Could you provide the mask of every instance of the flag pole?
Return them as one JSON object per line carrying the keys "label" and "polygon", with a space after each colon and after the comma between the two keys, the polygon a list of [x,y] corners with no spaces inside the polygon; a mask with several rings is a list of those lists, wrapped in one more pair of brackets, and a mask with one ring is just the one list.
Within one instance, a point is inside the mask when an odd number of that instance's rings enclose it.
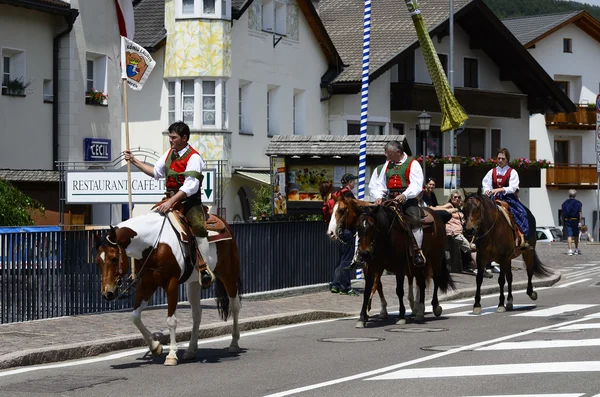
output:
{"label": "flag pole", "polygon": [[[125,128],[125,140],[126,150],[130,151],[129,121],[128,118],[127,79],[125,60],[125,41],[123,36],[121,36],[121,77],[123,89],[124,114]],[[127,160],[127,176],[128,198],[128,209],[129,217],[132,218],[132,187],[131,166],[131,162]],[[131,258],[131,277],[135,279],[135,262],[133,258]]]}

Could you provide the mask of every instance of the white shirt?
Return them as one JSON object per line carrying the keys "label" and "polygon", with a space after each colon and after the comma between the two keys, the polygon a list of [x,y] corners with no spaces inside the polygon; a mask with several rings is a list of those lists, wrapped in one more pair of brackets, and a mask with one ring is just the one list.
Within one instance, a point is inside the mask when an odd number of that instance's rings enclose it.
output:
{"label": "white shirt", "polygon": [[[505,194],[514,194],[519,187],[520,182],[519,178],[518,173],[515,169],[512,169],[509,180],[509,184],[506,188],[504,186]],[[492,176],[493,172],[493,169],[487,173],[482,182],[482,189],[484,193],[493,190],[493,180]],[[497,176],[503,176],[507,172],[510,167],[508,165],[504,167],[497,166],[496,169]]]}
{"label": "white shirt", "polygon": [[[196,178],[188,176],[185,176],[184,182],[179,190],[185,192],[187,197],[197,193],[200,187],[200,181]],[[189,159],[185,171],[192,171],[201,172],[205,166],[205,162],[199,154],[193,153]],[[165,170],[167,155],[171,152],[167,150],[154,165],[154,179],[162,179],[166,177]],[[188,150],[189,146],[188,144],[183,150],[177,152],[180,157]]]}
{"label": "white shirt", "polygon": [[[410,181],[409,185],[404,193],[406,199],[416,198],[422,190],[423,182],[424,179],[422,169],[418,161],[414,161],[410,167],[409,177]],[[382,174],[379,176],[377,169],[378,167],[374,170],[369,183],[369,193],[372,199],[374,200],[382,198],[387,191],[386,171],[389,161],[386,161],[382,168]],[[405,153],[403,157],[397,164],[402,164],[409,158]]]}

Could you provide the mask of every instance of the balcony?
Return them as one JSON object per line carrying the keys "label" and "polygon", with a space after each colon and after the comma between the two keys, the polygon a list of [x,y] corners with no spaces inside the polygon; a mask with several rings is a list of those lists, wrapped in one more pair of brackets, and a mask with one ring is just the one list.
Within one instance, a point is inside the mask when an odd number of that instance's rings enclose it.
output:
{"label": "balcony", "polygon": [[588,189],[596,189],[598,180],[598,172],[595,164],[580,164],[578,165],[556,165],[553,167],[547,169],[546,176],[546,188],[554,190],[571,189],[577,189],[581,190]]}
{"label": "balcony", "polygon": [[596,125],[596,111],[595,107],[589,106],[586,104],[579,104],[577,112],[568,113],[564,112],[558,113],[548,113],[545,115],[546,121],[546,125],[548,129],[567,129],[586,130],[595,129]]}

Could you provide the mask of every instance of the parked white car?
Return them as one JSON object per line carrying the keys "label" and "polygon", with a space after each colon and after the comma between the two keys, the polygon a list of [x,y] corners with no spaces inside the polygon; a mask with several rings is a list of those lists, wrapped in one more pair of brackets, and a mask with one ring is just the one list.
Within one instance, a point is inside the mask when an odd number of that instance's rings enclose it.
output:
{"label": "parked white car", "polygon": [[560,242],[563,237],[562,229],[554,226],[547,226],[549,227],[544,226],[544,227],[536,227],[537,238],[537,242],[551,243],[552,242]]}

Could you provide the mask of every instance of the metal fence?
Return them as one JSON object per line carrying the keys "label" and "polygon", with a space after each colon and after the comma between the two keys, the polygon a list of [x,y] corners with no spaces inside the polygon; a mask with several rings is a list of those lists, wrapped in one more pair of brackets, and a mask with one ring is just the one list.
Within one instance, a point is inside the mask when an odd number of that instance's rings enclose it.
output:
{"label": "metal fence", "polygon": [[[0,234],[0,323],[7,323],[101,312],[132,308],[133,297],[110,302],[103,299],[100,294],[101,276],[95,261],[95,237],[100,231],[29,232]],[[231,225],[239,246],[244,294],[329,282],[339,258],[339,246],[329,241],[325,234],[325,227],[322,222],[299,222],[265,222]],[[166,303],[165,293],[160,289],[153,297],[149,305],[160,305]],[[212,288],[202,291],[202,298],[214,297]],[[180,302],[187,299],[184,288],[180,286]]]}

